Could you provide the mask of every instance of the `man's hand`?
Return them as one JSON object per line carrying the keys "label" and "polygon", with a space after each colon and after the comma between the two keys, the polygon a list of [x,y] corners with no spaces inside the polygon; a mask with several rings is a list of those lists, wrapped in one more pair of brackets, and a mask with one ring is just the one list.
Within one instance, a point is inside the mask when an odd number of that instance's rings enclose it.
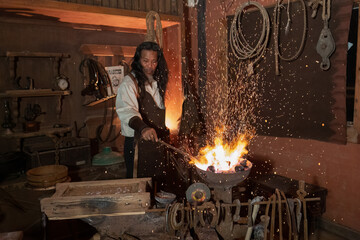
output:
{"label": "man's hand", "polygon": [[158,140],[157,135],[155,129],[151,128],[146,128],[142,130],[141,135],[144,140],[152,141],[157,142]]}

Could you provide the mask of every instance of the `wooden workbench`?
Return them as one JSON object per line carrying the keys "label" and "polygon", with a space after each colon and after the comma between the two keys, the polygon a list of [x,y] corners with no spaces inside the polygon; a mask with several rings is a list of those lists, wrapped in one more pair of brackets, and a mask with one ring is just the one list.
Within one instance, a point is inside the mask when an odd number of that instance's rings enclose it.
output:
{"label": "wooden workbench", "polygon": [[78,182],[60,183],[56,185],[56,191],[53,196],[40,200],[41,207],[41,211],[46,214],[47,218],[50,220],[73,219],[100,216],[112,216],[145,214],[145,212],[150,206],[150,192],[146,191],[151,187],[151,178],[141,178],[137,179],[123,179],[113,180],[91,181]]}

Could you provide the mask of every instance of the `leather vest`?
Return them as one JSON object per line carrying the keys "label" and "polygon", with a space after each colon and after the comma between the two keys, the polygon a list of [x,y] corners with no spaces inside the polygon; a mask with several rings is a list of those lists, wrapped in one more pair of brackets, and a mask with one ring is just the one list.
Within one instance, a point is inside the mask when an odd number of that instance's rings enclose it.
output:
{"label": "leather vest", "polygon": [[[159,185],[163,185],[166,180],[166,176],[168,171],[168,164],[166,158],[166,152],[164,147],[158,143],[150,141],[146,141],[140,138],[140,133],[135,133],[135,137],[138,143],[138,171],[137,177],[152,177]],[[158,138],[160,138],[165,141],[167,141],[169,137],[169,131],[165,125],[165,109],[160,109],[155,102],[152,96],[148,92],[140,93],[137,81],[132,74],[129,74],[136,86],[138,90],[138,95],[137,97],[139,105],[139,111],[141,115],[143,120],[148,126],[153,128],[156,130]],[[143,94],[142,98],[139,94]]]}

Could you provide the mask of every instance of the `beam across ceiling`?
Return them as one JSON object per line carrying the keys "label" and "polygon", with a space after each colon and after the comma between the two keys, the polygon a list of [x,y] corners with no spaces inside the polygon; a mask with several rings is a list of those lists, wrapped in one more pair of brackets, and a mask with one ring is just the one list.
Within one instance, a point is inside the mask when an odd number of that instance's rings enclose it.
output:
{"label": "beam across ceiling", "polygon": [[[146,23],[145,19],[147,12],[120,9],[103,7],[81,4],[44,0],[0,0],[0,10],[3,16],[13,16],[25,17],[33,19],[40,19],[53,20],[59,22],[77,24],[82,24],[113,27],[120,28],[129,29],[146,30]],[[162,26],[164,28],[180,24],[181,18],[178,16],[160,14]]]}

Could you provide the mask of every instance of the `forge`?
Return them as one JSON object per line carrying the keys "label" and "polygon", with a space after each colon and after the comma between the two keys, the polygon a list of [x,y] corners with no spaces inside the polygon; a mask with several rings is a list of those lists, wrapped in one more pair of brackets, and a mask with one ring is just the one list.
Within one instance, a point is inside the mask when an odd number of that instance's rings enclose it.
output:
{"label": "forge", "polygon": [[232,188],[237,185],[244,181],[249,175],[252,168],[252,163],[247,160],[242,160],[241,163],[235,172],[216,172],[209,170],[209,168],[205,171],[197,167],[196,168],[198,173],[201,178],[209,187],[214,189],[213,199],[216,201],[221,201],[225,203],[232,203]]}

